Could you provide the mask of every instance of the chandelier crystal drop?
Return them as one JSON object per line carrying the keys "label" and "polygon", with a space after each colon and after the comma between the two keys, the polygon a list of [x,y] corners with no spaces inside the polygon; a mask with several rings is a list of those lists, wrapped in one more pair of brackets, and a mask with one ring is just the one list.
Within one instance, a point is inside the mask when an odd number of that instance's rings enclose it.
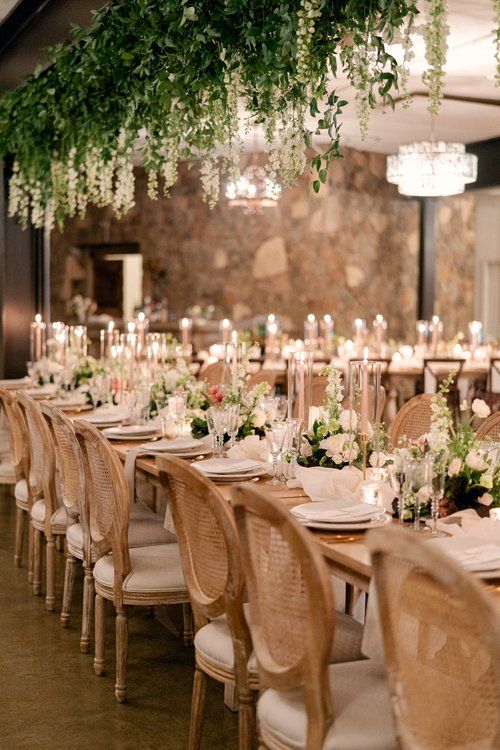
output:
{"label": "chandelier crystal drop", "polygon": [[404,195],[428,197],[439,196],[448,196],[464,193],[465,184],[476,182],[477,176],[477,156],[466,152],[464,144],[439,141],[425,141],[400,146],[397,155],[390,155],[387,159],[387,181],[397,185],[399,193]]}
{"label": "chandelier crystal drop", "polygon": [[272,207],[276,206],[281,194],[281,186],[269,178],[264,168],[258,165],[250,164],[243,172],[238,180],[229,182],[226,187],[225,195],[228,200],[229,205],[235,207],[243,207],[247,213],[260,213],[263,208]]}

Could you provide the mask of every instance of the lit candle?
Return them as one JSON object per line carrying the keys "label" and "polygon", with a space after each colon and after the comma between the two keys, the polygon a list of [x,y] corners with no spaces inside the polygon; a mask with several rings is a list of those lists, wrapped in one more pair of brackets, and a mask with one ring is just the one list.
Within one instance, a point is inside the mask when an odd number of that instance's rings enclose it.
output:
{"label": "lit candle", "polygon": [[417,327],[418,345],[421,347],[425,346],[429,329],[429,325],[428,321],[422,320],[417,321]]}
{"label": "lit candle", "polygon": [[361,434],[366,436],[368,433],[368,414],[369,406],[368,408],[369,399],[368,366],[368,351],[365,347],[363,361],[361,365],[361,403],[360,426],[360,430]]}
{"label": "lit candle", "polygon": [[333,349],[334,331],[334,322],[330,314],[325,314],[321,321],[322,336],[323,344],[323,348],[326,353],[332,353]]}
{"label": "lit candle", "polygon": [[431,334],[431,345],[434,352],[436,352],[438,348],[440,336],[443,330],[443,324],[438,315],[433,315],[431,323],[429,327]]}
{"label": "lit candle", "polygon": [[305,353],[297,353],[298,379],[298,418],[304,423],[305,409]]}
{"label": "lit candle", "polygon": [[271,357],[274,357],[276,348],[276,337],[278,329],[277,323],[274,322],[267,325],[266,351]]}
{"label": "lit candle", "polygon": [[152,350],[152,359],[153,357],[152,366],[152,371],[153,377],[157,377],[156,376],[158,365],[158,357],[160,346],[160,344],[158,340],[153,341],[151,348]]}
{"label": "lit candle", "polygon": [[99,336],[100,340],[100,357],[101,363],[104,359],[105,353],[105,335],[106,333],[104,329],[101,329],[100,332]]}
{"label": "lit candle", "polygon": [[287,384],[287,413],[288,419],[293,419],[293,400],[294,388],[295,368],[294,366],[296,361],[295,356],[295,349],[290,345],[288,355]]}
{"label": "lit candle", "polygon": [[373,329],[375,336],[375,341],[376,347],[379,352],[382,350],[385,338],[385,334],[387,329],[387,322],[381,314],[377,314],[373,323]]}
{"label": "lit candle", "polygon": [[145,331],[149,326],[149,322],[146,318],[145,313],[141,311],[137,316],[136,327],[138,338],[138,342],[141,352],[144,348],[145,344]]}
{"label": "lit candle", "polygon": [[43,339],[43,333],[45,330],[45,325],[40,314],[36,314],[30,330],[30,355],[31,361],[37,361],[42,357]]}
{"label": "lit candle", "polygon": [[482,334],[482,323],[479,321],[472,321],[468,324],[469,334],[470,348],[471,352],[475,351],[481,342]]}
{"label": "lit candle", "polygon": [[181,342],[182,346],[184,350],[188,348],[190,343],[190,334],[192,326],[192,319],[185,317],[180,320]]}
{"label": "lit candle", "polygon": [[[113,337],[114,329],[114,321],[109,321],[107,329],[107,356],[113,356],[112,352],[114,335]],[[115,355],[116,358],[116,352]]]}
{"label": "lit candle", "polygon": [[233,327],[231,320],[224,318],[220,323],[219,328],[221,332],[222,336],[222,344],[226,344],[230,342],[230,338]]}
{"label": "lit candle", "polygon": [[232,373],[232,386],[235,390],[237,386],[238,352],[238,335],[237,331],[233,330],[231,335],[232,345],[232,365],[231,369]]}
{"label": "lit candle", "polygon": [[364,319],[356,318],[353,323],[354,337],[354,341],[358,344],[364,340],[366,332],[366,322]]}
{"label": "lit candle", "polygon": [[310,313],[307,318],[304,324],[304,335],[305,343],[310,346],[314,346],[318,337],[318,324],[316,318],[314,314]]}

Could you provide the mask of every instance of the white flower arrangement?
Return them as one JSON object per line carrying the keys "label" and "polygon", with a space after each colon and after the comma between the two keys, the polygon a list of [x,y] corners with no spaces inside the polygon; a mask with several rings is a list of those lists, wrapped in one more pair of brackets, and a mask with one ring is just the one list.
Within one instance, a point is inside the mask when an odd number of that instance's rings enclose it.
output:
{"label": "white flower arrangement", "polygon": [[422,74],[422,79],[429,89],[429,103],[428,110],[433,115],[437,115],[442,101],[445,74],[444,69],[446,61],[448,47],[447,40],[449,29],[447,22],[447,11],[446,0],[425,0],[424,5],[426,20],[423,30],[423,34],[426,50],[426,60],[429,68]]}

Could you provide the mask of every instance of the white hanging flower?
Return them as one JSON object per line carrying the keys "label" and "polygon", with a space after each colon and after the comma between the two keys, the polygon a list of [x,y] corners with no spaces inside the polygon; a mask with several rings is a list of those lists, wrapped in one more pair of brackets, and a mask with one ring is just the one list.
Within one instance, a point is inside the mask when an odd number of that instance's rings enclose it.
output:
{"label": "white hanging flower", "polygon": [[445,74],[444,69],[446,62],[448,46],[447,41],[449,30],[447,23],[447,11],[446,0],[424,0],[424,6],[426,22],[423,28],[423,34],[426,50],[426,58],[429,68],[422,74],[422,79],[429,89],[429,102],[428,111],[433,115],[438,114],[443,94],[444,78]]}

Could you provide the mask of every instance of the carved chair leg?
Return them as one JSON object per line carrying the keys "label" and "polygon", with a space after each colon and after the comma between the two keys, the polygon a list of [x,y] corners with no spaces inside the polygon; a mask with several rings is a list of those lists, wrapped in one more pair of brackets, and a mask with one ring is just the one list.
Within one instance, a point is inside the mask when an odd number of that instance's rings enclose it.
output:
{"label": "carved chair leg", "polygon": [[189,750],[199,750],[201,744],[202,722],[203,724],[205,702],[207,679],[207,675],[196,666],[194,677],[192,696],[189,741]]}
{"label": "carved chair leg", "polygon": [[127,658],[128,636],[128,620],[126,607],[117,609],[116,620],[116,672],[115,695],[118,702],[125,702],[126,698],[126,672]]}
{"label": "carved chair leg", "polygon": [[94,598],[94,582],[92,568],[93,567],[84,565],[84,571],[85,571],[83,587],[83,602],[82,623],[82,627],[80,645],[80,649],[81,653],[88,653],[90,648],[90,631]]}
{"label": "carved chair leg", "polygon": [[96,593],[95,600],[95,645],[94,668],[95,674],[100,676],[104,674],[105,660],[105,636],[106,614],[107,600]]}
{"label": "carved chair leg", "polygon": [[62,608],[60,618],[62,627],[69,627],[73,590],[75,575],[76,559],[69,553],[67,553],[66,558]]}
{"label": "carved chair leg", "polygon": [[33,584],[34,576],[34,528],[32,523],[31,518],[28,513],[28,582]]}
{"label": "carved chair leg", "polygon": [[52,612],[55,608],[55,553],[56,555],[55,539],[53,535],[47,538],[46,551],[46,597],[45,601],[47,610]]}
{"label": "carved chair leg", "polygon": [[239,743],[239,750],[252,750],[254,740],[256,721],[255,695],[251,692],[243,693],[240,692],[239,698],[238,721]]}
{"label": "carved chair leg", "polygon": [[185,646],[190,646],[193,644],[194,634],[194,629],[192,608],[190,603],[183,603],[183,638]]}
{"label": "carved chair leg", "polygon": [[42,556],[42,537],[43,535],[41,531],[34,529],[33,574],[33,591],[34,595],[40,595],[41,591]]}
{"label": "carved chair leg", "polygon": [[18,507],[16,510],[16,520],[15,543],[15,552],[14,557],[16,566],[19,567],[21,566],[23,546],[25,531],[26,511]]}

